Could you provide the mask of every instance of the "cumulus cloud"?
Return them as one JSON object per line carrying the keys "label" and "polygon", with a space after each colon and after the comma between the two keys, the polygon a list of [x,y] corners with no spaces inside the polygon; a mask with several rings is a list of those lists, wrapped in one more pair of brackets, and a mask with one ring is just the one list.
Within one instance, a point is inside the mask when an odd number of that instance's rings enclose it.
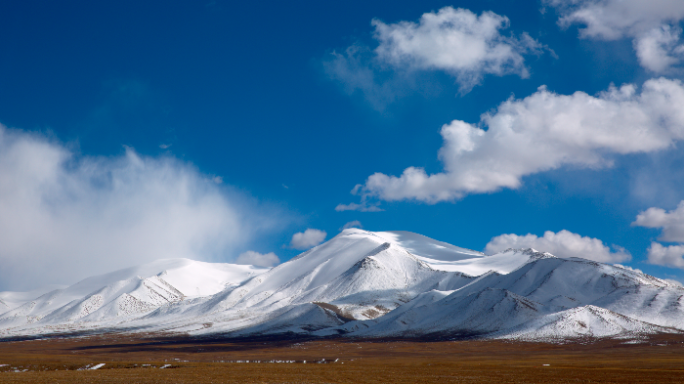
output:
{"label": "cumulus cloud", "polygon": [[117,157],[97,157],[79,156],[61,144],[47,139],[43,136],[0,126],[0,266],[0,285],[6,289],[34,289],[38,284],[73,283],[77,279],[162,258],[222,259],[250,237],[254,228],[238,207],[247,202],[213,182],[211,177],[202,174],[193,166],[168,156],[154,158],[142,156],[127,148],[125,154]]}
{"label": "cumulus cloud", "polygon": [[524,176],[555,169],[568,165],[583,168],[611,167],[613,155],[652,152],[672,148],[675,142],[684,138],[684,86],[680,81],[660,78],[645,81],[640,92],[635,85],[613,86],[595,96],[580,92],[569,95],[559,95],[542,87],[535,93],[523,99],[510,99],[499,106],[497,110],[483,115],[479,126],[456,120],[443,126],[441,132],[445,142],[438,155],[444,166],[444,172],[428,175],[423,168],[409,167],[398,177],[377,173],[370,176],[364,184],[356,187],[353,191],[361,195],[363,200],[373,197],[388,201],[415,200],[431,203],[458,199],[468,194],[493,192],[503,188],[518,189]]}
{"label": "cumulus cloud", "polygon": [[682,52],[683,47],[679,43],[682,31],[677,25],[684,17],[684,2],[677,0],[653,0],[649,1],[637,0],[546,0],[546,3],[558,9],[560,14],[559,24],[564,27],[574,24],[585,25],[580,30],[580,37],[604,40],[614,40],[622,38],[632,38],[639,61],[643,67],[654,72],[665,72],[673,66],[680,63],[683,57]]}
{"label": "cumulus cloud", "polygon": [[516,74],[524,78],[529,75],[524,63],[523,54],[541,52],[542,45],[527,34],[516,37],[503,35],[501,31],[509,27],[509,18],[490,12],[484,12],[478,16],[469,10],[444,7],[438,11],[423,14],[418,22],[404,21],[388,24],[376,19],[371,22],[375,30],[373,35],[379,44],[374,50],[358,44],[350,46],[343,54],[333,53],[333,58],[324,64],[328,75],[344,84],[348,92],[358,89],[369,98],[380,102],[393,100],[394,77],[390,82],[379,82],[380,72],[388,68],[406,73],[418,71],[443,71],[454,77],[464,92],[479,84],[483,76],[489,74],[501,76],[509,74]]}
{"label": "cumulus cloud", "polygon": [[631,225],[651,228],[661,228],[662,230],[659,240],[667,242],[677,242],[684,243],[684,201],[681,201],[676,209],[668,212],[661,208],[652,207],[638,214],[636,219]]}
{"label": "cumulus cloud", "polygon": [[664,25],[653,29],[644,33],[634,40],[634,45],[640,64],[645,68],[657,73],[665,72],[673,66],[679,64],[684,56],[684,45],[678,44],[682,32],[681,28],[672,27],[668,25]]}
{"label": "cumulus cloud", "polygon": [[478,83],[484,74],[503,75],[513,73],[525,78],[529,74],[524,65],[523,53],[540,49],[541,45],[527,34],[518,39],[504,36],[499,32],[509,26],[509,18],[490,12],[484,12],[478,16],[469,10],[444,7],[436,13],[432,12],[423,14],[418,23],[404,21],[393,24],[387,24],[377,19],[372,21],[375,31],[375,38],[379,41],[379,45],[375,50],[378,60],[396,67],[423,70],[439,70],[452,74],[464,87],[470,87]]}
{"label": "cumulus cloud", "polygon": [[360,221],[356,220],[355,220],[345,224],[340,230],[343,230],[351,228],[362,228],[362,225]]}
{"label": "cumulus cloud", "polygon": [[254,251],[250,250],[239,255],[235,262],[236,264],[253,265],[259,267],[272,267],[280,263],[280,259],[275,253],[271,252],[264,254]]}
{"label": "cumulus cloud", "polygon": [[290,248],[301,250],[305,250],[315,246],[321,243],[326,239],[327,233],[321,230],[309,228],[302,232],[297,233],[293,235],[290,245]]}
{"label": "cumulus cloud", "polygon": [[665,242],[674,242],[679,244],[675,245],[665,246],[653,241],[648,250],[648,261],[654,264],[680,268],[684,269],[684,244],[684,207],[684,201],[681,201],[675,210],[667,211],[661,208],[652,207],[638,214],[636,219],[631,225],[652,228],[660,228],[662,231],[658,239]]}
{"label": "cumulus cloud", "polygon": [[666,266],[684,269],[684,245],[678,245],[664,246],[661,244],[653,241],[648,250],[648,261],[653,264]]}
{"label": "cumulus cloud", "polygon": [[566,258],[573,257],[577,257],[605,263],[617,263],[631,260],[631,255],[623,248],[617,246],[613,246],[613,251],[600,240],[595,238],[585,237],[566,230],[562,230],[556,233],[547,230],[542,237],[531,234],[521,236],[514,234],[504,234],[493,238],[486,246],[486,252],[492,254],[500,252],[510,248],[533,248],[539,251],[548,252],[556,256]]}

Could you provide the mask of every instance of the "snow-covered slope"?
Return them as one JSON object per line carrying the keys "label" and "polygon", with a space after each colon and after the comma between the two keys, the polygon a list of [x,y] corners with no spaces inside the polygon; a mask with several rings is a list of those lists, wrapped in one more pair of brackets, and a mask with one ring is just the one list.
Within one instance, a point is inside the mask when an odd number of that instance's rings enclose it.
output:
{"label": "snow-covered slope", "polygon": [[53,290],[65,288],[65,286],[55,285],[51,285],[43,288],[25,292],[14,292],[8,291],[4,292],[0,292],[0,314],[8,310],[16,308],[33,299]]}
{"label": "snow-covered slope", "polygon": [[[477,258],[485,256],[483,253],[455,246],[450,244],[435,240],[419,234],[405,231],[389,231],[385,232],[377,232],[373,234],[380,237],[387,242],[397,245],[409,252],[420,257],[444,261],[453,261]],[[350,231],[362,231],[353,229]],[[364,231],[360,233],[368,233],[370,232]]]}
{"label": "snow-covered slope", "polygon": [[407,232],[372,232],[349,228],[330,240],[270,270],[241,265],[200,263],[188,260],[165,260],[84,280],[67,288],[53,291],[23,303],[18,302],[4,310],[0,302],[0,335],[34,334],[59,331],[98,330],[159,331],[197,334],[218,333],[234,336],[275,333],[364,337],[481,337],[527,339],[551,339],[573,337],[626,337],[650,333],[679,332],[684,329],[684,287],[627,268],[598,263],[583,259],[564,259],[533,250],[510,250],[490,256]]}
{"label": "snow-covered slope", "polygon": [[574,337],[601,337],[620,336],[624,337],[660,333],[675,333],[679,330],[653,324],[628,317],[601,307],[588,305],[585,306],[547,315],[542,317],[536,318],[511,329],[507,329],[501,332],[501,338],[512,339],[538,339],[543,340]]}
{"label": "snow-covered slope", "polygon": [[251,277],[265,272],[269,269],[243,265],[206,263],[184,259],[166,259],[140,266],[89,278],[63,289],[54,290],[24,302],[0,315],[0,331],[30,325],[44,325],[53,330],[67,329],[75,322],[120,321],[125,318],[149,312],[165,304],[186,300],[190,298],[214,294],[232,286],[236,286]]}
{"label": "snow-covered slope", "polygon": [[453,292],[429,292],[384,317],[362,325],[356,324],[346,326],[352,335],[364,336],[461,335],[487,335],[493,337],[540,338],[556,338],[586,336],[613,336],[619,334],[669,332],[684,328],[684,312],[680,301],[684,294],[684,289],[676,285],[633,270],[598,263],[579,258],[563,259],[531,250],[510,250],[491,258],[502,258],[506,256],[526,262],[518,268],[506,274],[491,271],[482,275],[471,283]]}
{"label": "snow-covered slope", "polygon": [[[458,272],[448,272],[434,269],[419,256],[412,254],[388,237],[388,233],[374,233],[355,229],[351,229],[287,262],[232,289],[228,289],[203,301],[159,309],[154,315],[163,318],[169,318],[169,311],[173,311],[174,323],[164,325],[169,329],[181,324],[177,329],[183,331],[198,330],[201,324],[213,323],[212,329],[202,328],[201,332],[231,332],[243,334],[268,329],[279,330],[284,327],[273,324],[269,329],[270,322],[282,323],[284,311],[303,306],[308,308],[305,313],[316,313],[326,311],[342,321],[372,319],[383,315],[409,301],[422,292],[433,289],[453,290],[471,282],[474,277]],[[466,251],[479,258],[484,256],[476,252],[454,247],[448,252],[443,252],[442,258],[461,258]],[[309,325],[305,317],[298,316],[292,327],[296,328],[301,325],[305,329],[321,329],[318,319]],[[336,320],[329,325],[338,325]]]}

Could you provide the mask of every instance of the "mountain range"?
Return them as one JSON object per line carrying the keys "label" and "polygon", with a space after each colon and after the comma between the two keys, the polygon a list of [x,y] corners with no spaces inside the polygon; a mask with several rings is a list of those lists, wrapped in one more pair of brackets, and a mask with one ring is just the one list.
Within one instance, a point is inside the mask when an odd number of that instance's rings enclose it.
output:
{"label": "mountain range", "polygon": [[184,259],[168,259],[89,278],[70,286],[45,292],[0,292],[0,338],[86,332],[160,332],[185,335],[218,335],[224,337],[267,335],[376,338],[489,338],[527,340],[558,340],[582,337],[614,337],[632,339],[651,334],[684,332],[684,288],[678,283],[657,278],[627,267],[600,263],[581,258],[561,258],[531,249],[510,249],[491,256],[408,232],[374,232],[348,228],[332,239],[274,268],[262,268],[246,265],[201,262]]}

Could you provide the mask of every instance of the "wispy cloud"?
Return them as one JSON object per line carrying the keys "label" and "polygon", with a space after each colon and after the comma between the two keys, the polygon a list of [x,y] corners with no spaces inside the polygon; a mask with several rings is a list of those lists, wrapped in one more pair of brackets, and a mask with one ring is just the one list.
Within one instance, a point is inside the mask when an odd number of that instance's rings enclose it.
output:
{"label": "wispy cloud", "polygon": [[349,222],[347,222],[342,228],[341,226],[340,230],[343,230],[351,228],[361,228],[363,227],[360,221],[356,220],[353,221]]}
{"label": "wispy cloud", "polygon": [[250,201],[222,186],[189,164],[169,156],[155,157],[141,156],[128,147],[122,156],[108,157],[79,156],[64,146],[41,135],[0,127],[0,265],[0,281],[3,288],[34,288],[37,283],[70,283],[91,274],[105,272],[162,258],[180,257],[204,260],[226,260],[237,247],[242,247],[259,228],[259,213],[249,211]]}
{"label": "wispy cloud", "polygon": [[334,209],[339,212],[348,211],[371,212],[379,212],[384,211],[376,204],[371,204],[364,202],[360,203],[338,204]]}

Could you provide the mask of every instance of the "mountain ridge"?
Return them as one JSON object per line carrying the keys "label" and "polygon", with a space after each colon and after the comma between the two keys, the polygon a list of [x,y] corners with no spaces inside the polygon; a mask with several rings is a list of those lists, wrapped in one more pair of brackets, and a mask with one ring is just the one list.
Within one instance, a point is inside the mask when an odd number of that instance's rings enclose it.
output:
{"label": "mountain ridge", "polygon": [[407,232],[372,232],[349,228],[328,241],[270,269],[231,264],[213,264],[180,259],[163,260],[86,279],[66,288],[51,291],[8,310],[0,305],[0,337],[48,334],[58,332],[159,332],[192,335],[220,335],[227,337],[286,334],[313,337],[469,337],[523,340],[555,340],[580,337],[638,337],[645,334],[684,332],[684,287],[622,266],[608,265],[580,258],[562,258],[532,249],[509,249],[491,256]]}

